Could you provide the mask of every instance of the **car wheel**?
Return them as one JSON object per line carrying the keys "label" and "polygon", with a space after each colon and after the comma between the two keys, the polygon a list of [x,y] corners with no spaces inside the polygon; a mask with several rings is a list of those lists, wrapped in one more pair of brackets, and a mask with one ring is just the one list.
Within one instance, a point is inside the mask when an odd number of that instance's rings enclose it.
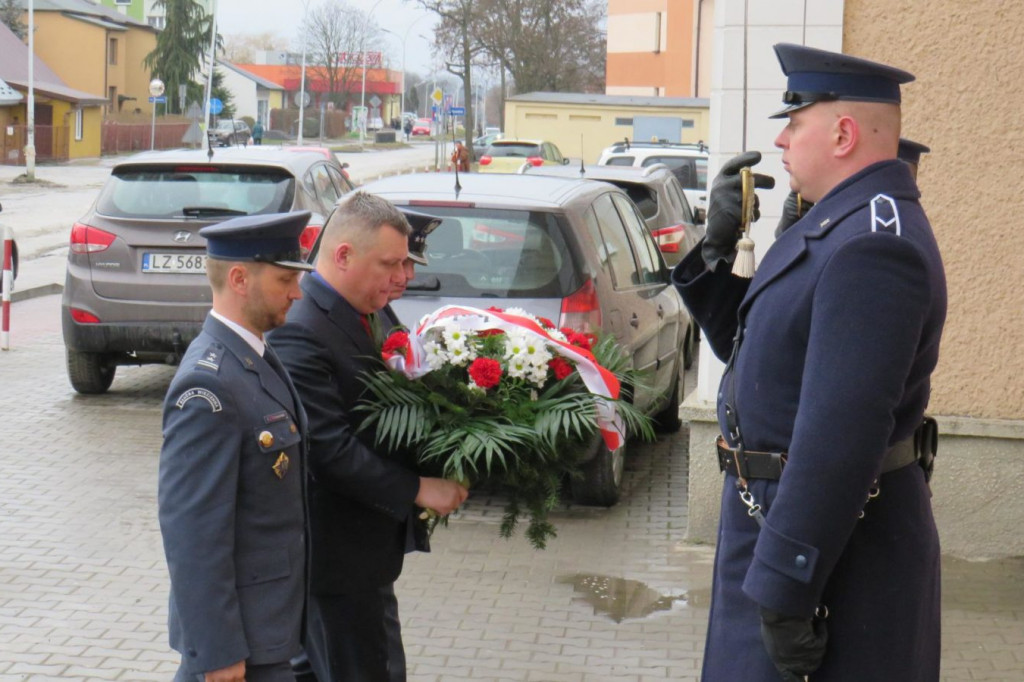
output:
{"label": "car wheel", "polygon": [[72,386],[78,393],[90,395],[105,393],[111,385],[116,371],[116,365],[109,361],[103,354],[86,352],[73,351],[69,349],[67,353],[67,365],[68,375]]}
{"label": "car wheel", "polygon": [[674,433],[679,431],[682,425],[682,421],[679,415],[679,409],[684,397],[685,372],[686,366],[684,360],[678,367],[670,392],[670,399],[663,409],[653,416],[654,426],[660,433]]}
{"label": "car wheel", "polygon": [[610,507],[617,503],[620,497],[626,450],[626,442],[614,451],[609,450],[602,437],[598,436],[595,455],[581,467],[582,477],[572,479],[570,484],[573,497],[577,504]]}
{"label": "car wheel", "polygon": [[684,367],[688,369],[692,368],[696,354],[696,345],[699,334],[699,329],[695,324],[691,323],[688,328],[683,347]]}

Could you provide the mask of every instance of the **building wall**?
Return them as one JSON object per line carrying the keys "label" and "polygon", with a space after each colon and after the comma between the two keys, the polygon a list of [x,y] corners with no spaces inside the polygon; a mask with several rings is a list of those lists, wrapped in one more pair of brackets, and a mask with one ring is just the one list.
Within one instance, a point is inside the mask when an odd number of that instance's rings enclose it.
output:
{"label": "building wall", "polygon": [[[156,48],[156,32],[141,28],[129,28],[124,34],[125,49],[124,70],[124,94],[135,97],[135,101],[125,101],[123,111],[132,111],[137,107],[142,113],[151,114],[153,105],[148,102],[149,92],[149,84],[153,76],[149,70],[144,64],[145,57]],[[169,102],[177,99],[178,93],[165,92]],[[160,105],[157,113],[164,113],[164,107]]]}
{"label": "building wall", "polygon": [[35,12],[34,19],[37,26],[34,42],[35,53],[70,87],[82,91],[106,96],[108,92],[106,78],[107,55],[106,30],[98,26],[65,17],[57,12]]}
{"label": "building wall", "polygon": [[54,109],[54,121],[66,127],[68,131],[68,159],[87,158],[97,158],[101,156],[101,140],[102,106],[90,106],[82,108],[82,140],[75,140],[75,112],[77,107],[71,103],[52,101]]}
{"label": "building wall", "polygon": [[[922,160],[919,177],[923,204],[933,224],[944,259],[949,291],[949,309],[938,368],[934,376],[931,408],[939,413],[983,418],[1024,419],[1024,267],[1018,243],[1024,243],[1020,212],[1024,186],[1024,162],[1018,150],[1024,149],[1024,128],[1017,124],[1024,109],[1024,91],[1019,87],[1024,65],[1024,4],[992,0],[969,2],[938,0],[921,5],[911,0],[846,0],[844,47],[849,52],[899,65],[918,76],[904,91],[904,136],[926,143],[933,151]],[[893,25],[892,16],[908,18]]]}
{"label": "building wall", "polygon": [[112,0],[100,0],[99,4],[107,7],[116,9],[126,16],[139,21],[144,21],[144,0],[131,0],[130,3],[126,4]]}
{"label": "building wall", "polygon": [[631,118],[636,115],[659,115],[679,117],[694,120],[693,128],[683,128],[681,141],[694,143],[708,139],[709,113],[708,108],[692,107],[667,107],[663,108],[616,106],[583,103],[557,104],[508,100],[505,106],[505,127],[504,136],[508,139],[539,139],[553,142],[565,156],[583,160],[587,163],[596,163],[603,149],[615,142],[627,137],[633,139],[633,126],[616,125],[616,119]]}
{"label": "building wall", "polygon": [[693,96],[694,65],[693,52],[695,16],[695,0],[609,0],[607,25],[608,47],[606,71],[606,94],[681,97]]}

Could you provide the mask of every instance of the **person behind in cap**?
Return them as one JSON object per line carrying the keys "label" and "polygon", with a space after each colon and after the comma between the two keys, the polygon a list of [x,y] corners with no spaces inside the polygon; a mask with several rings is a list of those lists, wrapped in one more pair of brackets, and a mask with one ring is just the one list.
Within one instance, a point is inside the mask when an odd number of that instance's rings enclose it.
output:
{"label": "person behind in cap", "polygon": [[[794,191],[791,191],[784,202],[781,216],[775,234],[776,238],[793,224],[812,207],[813,203],[808,201]],[[930,152],[930,148],[923,144],[901,137],[898,145],[897,158],[907,164],[911,171],[912,178],[916,181],[920,159],[923,154]]]}
{"label": "person behind in cap", "polygon": [[428,260],[426,254],[426,238],[443,220],[408,209],[400,209],[408,220],[411,230],[408,240],[408,255],[403,264],[403,276],[400,281],[394,284],[389,295],[389,304],[384,307],[380,313],[380,318],[383,334],[388,332],[393,328],[402,324],[391,307],[390,302],[402,298],[409,284],[415,277],[415,265],[428,265]]}
{"label": "person behind in cap", "polygon": [[402,569],[409,525],[419,521],[414,504],[446,516],[466,499],[467,489],[451,481],[418,476],[412,464],[374,451],[372,432],[357,432],[363,416],[354,410],[364,391],[360,374],[378,367],[379,349],[372,337],[369,316],[384,308],[395,285],[404,278],[403,263],[408,254],[409,224],[400,211],[383,199],[358,190],[341,200],[325,226],[315,271],[301,281],[304,297],[288,314],[287,322],[269,337],[290,372],[310,418],[310,598],[306,652],[315,677],[299,663],[297,680],[387,682],[391,665],[387,634],[387,596]]}
{"label": "person behind in cap", "polygon": [[787,107],[774,116],[789,119],[776,139],[791,188],[815,205],[772,244],[751,281],[730,273],[739,234],[740,169],[758,162],[759,153],[744,153],[726,163],[711,189],[706,239],[674,269],[673,279],[717,356],[727,363],[719,392],[719,464],[725,473],[703,680],[797,681],[808,675],[816,682],[867,680],[936,681],[939,675],[940,631],[939,544],[932,512],[925,459],[914,443],[922,424],[946,313],[946,283],[938,247],[907,165],[896,160],[900,125],[900,85],[914,79],[908,72],[849,56],[782,43],[774,48],[788,80]]}
{"label": "person behind in cap", "polygon": [[299,652],[306,588],[305,503],[305,453],[306,415],[288,375],[265,342],[264,333],[282,324],[293,301],[300,299],[299,275],[311,267],[300,261],[299,235],[311,217],[309,212],[240,217],[199,231],[207,241],[207,274],[212,286],[213,305],[200,334],[188,348],[166,394],[163,409],[163,445],[160,456],[158,490],[159,521],[171,580],[169,626],[171,646],[183,655],[175,681],[236,682],[275,682],[295,680],[288,660]]}

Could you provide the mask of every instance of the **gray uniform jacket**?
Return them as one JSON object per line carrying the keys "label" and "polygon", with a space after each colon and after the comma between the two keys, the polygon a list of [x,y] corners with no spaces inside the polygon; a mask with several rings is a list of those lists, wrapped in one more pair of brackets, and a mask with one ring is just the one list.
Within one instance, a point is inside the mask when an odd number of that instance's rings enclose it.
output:
{"label": "gray uniform jacket", "polygon": [[277,373],[244,339],[211,315],[186,353],[168,391],[163,408],[163,442],[159,470],[159,518],[171,581],[169,623],[171,646],[183,654],[183,663],[192,674],[215,670],[243,660],[252,665],[286,661],[300,651],[306,589],[305,506],[305,453],[306,417],[290,380]]}

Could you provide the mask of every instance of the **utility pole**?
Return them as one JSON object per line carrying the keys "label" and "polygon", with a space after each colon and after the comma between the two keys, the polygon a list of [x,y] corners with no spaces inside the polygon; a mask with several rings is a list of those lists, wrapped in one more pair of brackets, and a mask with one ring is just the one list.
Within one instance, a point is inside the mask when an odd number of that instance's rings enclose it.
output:
{"label": "utility pole", "polygon": [[25,148],[26,168],[26,174],[28,181],[35,182],[35,161],[36,151],[34,141],[35,110],[34,103],[34,0],[29,0],[28,5],[28,91],[27,114],[27,139]]}

